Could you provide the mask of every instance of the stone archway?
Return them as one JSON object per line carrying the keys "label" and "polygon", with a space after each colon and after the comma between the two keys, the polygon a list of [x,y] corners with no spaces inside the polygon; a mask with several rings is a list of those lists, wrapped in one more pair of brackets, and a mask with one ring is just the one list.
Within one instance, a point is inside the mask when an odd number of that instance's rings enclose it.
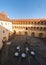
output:
{"label": "stone archway", "polygon": [[16,31],[14,29],[14,34],[16,34]]}
{"label": "stone archway", "polygon": [[25,35],[29,35],[28,34],[25,30]]}
{"label": "stone archway", "polygon": [[39,33],[39,37],[42,37],[43,35],[43,33]]}
{"label": "stone archway", "polygon": [[32,37],[35,37],[35,33],[33,31],[31,34]]}
{"label": "stone archway", "polygon": [[19,35],[21,35],[21,32],[19,30]]}

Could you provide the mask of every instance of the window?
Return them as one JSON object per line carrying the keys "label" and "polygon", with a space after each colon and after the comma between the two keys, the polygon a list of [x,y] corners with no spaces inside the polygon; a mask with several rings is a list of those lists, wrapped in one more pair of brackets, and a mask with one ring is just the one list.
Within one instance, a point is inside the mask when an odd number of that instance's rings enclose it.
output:
{"label": "window", "polygon": [[42,27],[40,27],[40,30],[42,30]]}
{"label": "window", "polygon": [[27,26],[26,29],[27,30],[28,30]]}
{"label": "window", "polygon": [[33,28],[34,27],[29,28],[32,30]]}
{"label": "window", "polygon": [[33,22],[30,23],[33,24]]}
{"label": "window", "polygon": [[4,33],[5,33],[4,29],[3,32]]}
{"label": "window", "polygon": [[41,21],[41,24],[43,24],[43,21]]}
{"label": "window", "polygon": [[4,24],[7,25],[7,23]]}
{"label": "window", "polygon": [[42,37],[43,35],[43,33],[39,33],[39,37]]}
{"label": "window", "polygon": [[36,24],[36,22],[33,23]]}
{"label": "window", "polygon": [[3,25],[3,22],[1,22],[1,25]]}
{"label": "window", "polygon": [[37,23],[40,24],[40,22]]}
{"label": "window", "polygon": [[39,27],[36,28],[39,29]]}
{"label": "window", "polygon": [[44,30],[46,30],[46,27],[44,27]]}
{"label": "window", "polygon": [[28,30],[30,30],[30,27],[28,27]]}
{"label": "window", "polygon": [[34,27],[34,31],[36,28],[37,27]]}

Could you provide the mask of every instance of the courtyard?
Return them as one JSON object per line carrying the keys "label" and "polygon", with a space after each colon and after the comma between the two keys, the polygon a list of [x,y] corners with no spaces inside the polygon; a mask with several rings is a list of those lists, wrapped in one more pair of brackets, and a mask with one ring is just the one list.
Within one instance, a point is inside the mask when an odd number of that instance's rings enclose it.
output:
{"label": "courtyard", "polygon": [[26,36],[22,35],[14,35],[10,38],[9,39],[2,48],[1,51],[1,56],[0,54],[1,58],[0,60],[1,60],[0,64],[1,62],[1,65],[46,65],[46,37],[45,39],[41,38],[32,37],[25,35]]}

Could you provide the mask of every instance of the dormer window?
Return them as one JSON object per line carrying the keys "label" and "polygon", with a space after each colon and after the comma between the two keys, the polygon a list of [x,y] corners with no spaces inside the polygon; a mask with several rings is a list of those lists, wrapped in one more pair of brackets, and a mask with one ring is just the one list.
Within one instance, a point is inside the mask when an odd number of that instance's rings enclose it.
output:
{"label": "dormer window", "polygon": [[4,29],[3,32],[4,33],[5,33]]}

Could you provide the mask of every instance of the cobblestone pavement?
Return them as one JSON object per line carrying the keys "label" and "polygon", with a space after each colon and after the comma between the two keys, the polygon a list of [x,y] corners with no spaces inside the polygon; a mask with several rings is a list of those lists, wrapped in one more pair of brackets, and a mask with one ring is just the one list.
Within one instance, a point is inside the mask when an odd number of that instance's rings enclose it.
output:
{"label": "cobblestone pavement", "polygon": [[[42,38],[30,37],[30,36],[17,36],[13,39],[7,43],[6,44],[2,49],[0,57],[1,57],[1,64],[0,65],[46,65],[46,39],[41,39]],[[25,53],[26,55],[25,58],[22,57],[22,53]],[[18,52],[19,54],[18,56],[15,56],[15,53]],[[15,48],[16,48],[19,46],[20,47],[20,50]],[[29,50],[25,50],[26,47],[28,47]],[[31,52],[33,53],[31,54]],[[9,43],[10,42],[10,44]],[[33,52],[32,52],[33,51]],[[24,54],[23,54],[24,55]],[[34,54],[34,55],[33,54]]]}

